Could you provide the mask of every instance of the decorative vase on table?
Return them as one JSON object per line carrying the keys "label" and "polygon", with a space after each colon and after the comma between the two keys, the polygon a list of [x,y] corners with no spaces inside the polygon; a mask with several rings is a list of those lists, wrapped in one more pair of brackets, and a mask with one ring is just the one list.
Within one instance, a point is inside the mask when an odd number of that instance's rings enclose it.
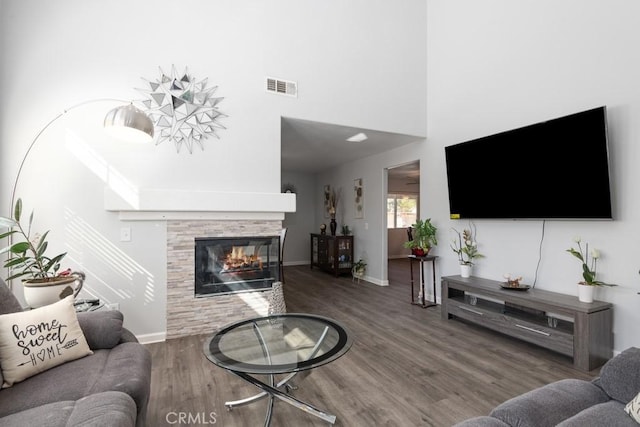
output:
{"label": "decorative vase on table", "polygon": [[330,221],[330,228],[331,236],[335,236],[336,234],[337,227],[337,223],[334,217],[332,217]]}
{"label": "decorative vase on table", "polygon": [[425,249],[420,247],[415,247],[411,249],[412,256],[413,255],[419,257],[423,257],[427,256],[430,250],[430,248]]}
{"label": "decorative vase on table", "polygon": [[[283,290],[283,283],[278,281],[272,284],[272,290],[268,298],[268,316],[275,316],[287,313],[286,304],[284,295]],[[268,319],[272,328],[282,329],[284,325],[284,321],[278,317]]]}
{"label": "decorative vase on table", "polygon": [[285,300],[283,290],[283,286],[282,282],[277,281],[272,284],[272,291],[268,299],[268,315],[282,314],[287,312]]}
{"label": "decorative vase on table", "polygon": [[580,302],[588,303],[592,303],[594,299],[593,298],[594,290],[596,286],[588,285],[578,284],[578,298]]}
{"label": "decorative vase on table", "polygon": [[471,264],[460,264],[461,276],[461,277],[465,278],[469,278],[471,274],[472,266]]}

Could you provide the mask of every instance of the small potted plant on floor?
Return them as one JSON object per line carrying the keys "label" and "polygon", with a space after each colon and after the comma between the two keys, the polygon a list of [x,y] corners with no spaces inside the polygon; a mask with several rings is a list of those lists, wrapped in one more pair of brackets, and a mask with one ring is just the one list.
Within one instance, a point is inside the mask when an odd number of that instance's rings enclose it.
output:
{"label": "small potted plant on floor", "polygon": [[437,227],[431,223],[431,219],[429,218],[425,220],[419,219],[411,226],[410,237],[408,241],[404,243],[404,247],[411,249],[413,255],[422,257],[428,255],[430,249],[438,244],[436,235],[437,231]]}
{"label": "small potted plant on floor", "polygon": [[367,264],[363,259],[359,259],[357,262],[353,263],[352,270],[351,270],[353,278],[358,280],[359,283],[359,280],[364,276],[366,272],[366,268]]}
{"label": "small potted plant on floor", "polygon": [[18,199],[15,205],[13,218],[0,217],[0,227],[7,227],[9,231],[0,234],[0,239],[12,236],[20,236],[23,240],[9,245],[0,251],[0,253],[9,253],[8,257],[3,266],[9,269],[11,273],[7,280],[19,278],[23,279],[25,301],[32,309],[55,302],[69,295],[77,295],[81,289],[84,277],[84,273],[71,273],[70,269],[58,273],[61,261],[66,256],[66,252],[50,257],[45,254],[48,247],[47,237],[49,230],[40,235],[35,232],[32,236],[33,211],[29,217],[26,227],[21,223],[22,215],[22,200]]}

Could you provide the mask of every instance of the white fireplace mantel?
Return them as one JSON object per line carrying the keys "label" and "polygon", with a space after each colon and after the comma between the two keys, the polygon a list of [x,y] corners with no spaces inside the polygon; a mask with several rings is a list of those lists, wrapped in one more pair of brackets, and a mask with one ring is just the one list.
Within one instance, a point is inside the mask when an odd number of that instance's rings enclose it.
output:
{"label": "white fireplace mantel", "polygon": [[285,212],[295,212],[296,206],[296,195],[292,193],[271,193],[221,192],[201,190],[149,189],[140,189],[135,191],[117,192],[106,186],[104,193],[104,210],[118,212],[121,220],[205,220],[226,219],[267,220],[283,220]]}

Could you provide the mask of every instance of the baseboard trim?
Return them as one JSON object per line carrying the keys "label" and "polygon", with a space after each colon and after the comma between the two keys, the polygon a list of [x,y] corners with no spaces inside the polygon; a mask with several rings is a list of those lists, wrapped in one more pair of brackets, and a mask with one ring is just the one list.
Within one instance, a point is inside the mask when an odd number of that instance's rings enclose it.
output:
{"label": "baseboard trim", "polygon": [[156,333],[139,335],[136,335],[136,337],[141,344],[148,344],[167,341],[166,340],[166,332],[160,332]]}
{"label": "baseboard trim", "polygon": [[285,266],[289,266],[306,265],[310,265],[310,261],[290,261],[282,263]]}
{"label": "baseboard trim", "polygon": [[[387,280],[382,280],[378,279],[368,276],[364,275],[360,280],[362,283],[362,281],[370,283],[379,286],[389,286],[389,281]],[[357,279],[353,279],[356,281],[357,283]]]}

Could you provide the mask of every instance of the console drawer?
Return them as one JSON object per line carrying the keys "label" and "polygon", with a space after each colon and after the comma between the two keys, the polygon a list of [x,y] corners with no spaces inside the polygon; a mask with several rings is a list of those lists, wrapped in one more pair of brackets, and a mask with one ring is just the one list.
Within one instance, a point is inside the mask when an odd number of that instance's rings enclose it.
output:
{"label": "console drawer", "polygon": [[501,312],[499,304],[487,302],[481,304],[473,305],[450,299],[447,309],[450,314],[507,335],[511,336],[539,345],[566,355],[572,356],[574,351],[573,344],[573,335],[563,330],[543,325],[506,314]]}

